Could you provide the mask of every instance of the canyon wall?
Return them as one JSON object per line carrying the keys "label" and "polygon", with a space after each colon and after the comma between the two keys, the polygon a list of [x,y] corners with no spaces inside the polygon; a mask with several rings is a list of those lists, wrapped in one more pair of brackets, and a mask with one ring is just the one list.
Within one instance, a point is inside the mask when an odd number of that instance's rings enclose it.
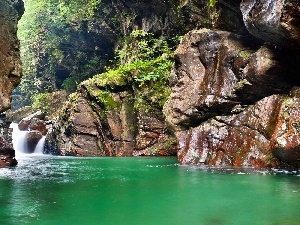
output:
{"label": "canyon wall", "polygon": [[[174,130],[179,143],[178,159],[181,164],[224,166],[248,166],[261,167],[288,166],[299,167],[300,160],[299,105],[299,87],[300,83],[299,72],[299,39],[299,27],[300,5],[298,1],[281,1],[243,0],[240,4],[240,10],[245,26],[249,33],[226,32],[218,30],[203,29],[189,32],[183,39],[175,53],[175,64],[172,70],[170,82],[172,93],[164,107],[164,113],[170,126]],[[230,5],[230,1],[219,1],[226,2]]]}
{"label": "canyon wall", "polygon": [[[19,42],[17,38],[17,25],[18,21],[22,15],[24,10],[23,3],[21,0],[0,0],[0,112],[3,112],[10,108],[11,104],[11,94],[14,88],[19,84],[22,74],[21,64],[19,52]],[[17,162],[14,157],[15,153],[12,146],[0,135],[0,167],[15,165]],[[0,122],[4,123],[1,119]]]}
{"label": "canyon wall", "polygon": [[[119,156],[144,155],[172,155],[176,150],[180,164],[224,166],[243,166],[260,167],[289,166],[299,167],[300,157],[299,113],[299,89],[300,83],[299,72],[299,2],[295,0],[245,0],[241,1],[221,0],[213,4],[208,0],[168,1],[130,1],[104,1],[93,20],[87,22],[88,31],[104,46],[122,47],[122,39],[134,30],[141,30],[153,33],[155,38],[170,39],[177,35],[184,35],[175,53],[174,62],[169,83],[172,92],[163,108],[154,104],[157,96],[148,97],[150,109],[136,107],[139,96],[146,96],[156,82],[150,82],[148,87],[141,88],[128,79],[112,79],[106,83],[99,77],[82,83],[64,106],[59,117],[47,138],[45,152],[54,154],[77,155],[96,155]],[[129,77],[136,76],[132,72]]]}

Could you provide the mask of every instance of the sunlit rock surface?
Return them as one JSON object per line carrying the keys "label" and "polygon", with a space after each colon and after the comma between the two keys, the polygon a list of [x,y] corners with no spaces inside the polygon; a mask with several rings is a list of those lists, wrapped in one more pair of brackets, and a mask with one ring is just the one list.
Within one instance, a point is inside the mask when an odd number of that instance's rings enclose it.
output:
{"label": "sunlit rock surface", "polygon": [[[172,88],[172,93],[164,107],[164,113],[171,128],[175,131],[179,144],[178,158],[180,163],[196,165],[202,164],[226,166],[272,167],[281,165],[299,167],[300,154],[298,121],[299,117],[299,90],[296,86],[300,86],[299,73],[299,33],[296,29],[299,29],[299,1],[242,1],[241,8],[245,25],[251,35],[239,35],[222,31],[216,31],[204,29],[189,32],[178,47],[175,53],[175,64],[171,73],[170,84]],[[227,4],[232,5],[231,1],[220,1]],[[268,41],[264,43],[259,40]]]}
{"label": "sunlit rock surface", "polygon": [[[19,84],[21,77],[22,73],[21,66],[21,62],[19,54],[19,42],[17,38],[17,24],[24,10],[23,3],[21,0],[0,0],[0,113],[10,108],[11,104],[11,94],[14,88]],[[11,145],[7,143],[1,135],[0,138],[0,167],[11,166],[18,164],[14,157],[15,156],[15,152]]]}

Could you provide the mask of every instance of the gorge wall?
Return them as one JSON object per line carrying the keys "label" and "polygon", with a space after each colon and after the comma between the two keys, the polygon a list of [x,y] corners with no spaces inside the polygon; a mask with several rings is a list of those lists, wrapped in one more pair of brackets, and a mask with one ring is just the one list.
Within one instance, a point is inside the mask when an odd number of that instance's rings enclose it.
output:
{"label": "gorge wall", "polygon": [[300,158],[299,113],[299,87],[300,82],[299,73],[299,31],[300,5],[298,1],[277,1],[243,0],[240,5],[240,10],[245,26],[250,34],[242,35],[236,33],[205,29],[189,32],[184,38],[175,53],[175,64],[172,70],[170,82],[172,93],[164,107],[164,112],[170,125],[175,131],[179,144],[178,156],[180,163],[196,165],[203,164],[222,166],[252,166],[257,167],[292,166],[299,167]]}
{"label": "gorge wall", "polygon": [[[123,40],[135,30],[142,30],[153,34],[156,39],[168,40],[177,35],[184,35],[175,52],[174,63],[169,80],[170,90],[156,88],[168,85],[166,80],[149,80],[145,83],[135,83],[140,79],[137,68],[126,71],[125,78],[120,70],[116,70],[113,77],[108,73],[98,75],[80,84],[77,90],[63,106],[58,118],[47,138],[45,149],[46,153],[69,155],[96,155],[119,156],[144,155],[172,155],[177,152],[180,164],[226,166],[250,166],[259,167],[290,166],[299,167],[300,157],[299,114],[299,42],[299,2],[295,0],[245,0],[241,1],[221,0],[214,2],[206,0],[170,1],[133,1],[102,1],[94,17],[86,23],[86,34],[93,38],[93,48],[107,56],[112,56],[114,48],[127,52]],[[160,104],[166,97],[155,95],[153,91],[169,96],[165,104]],[[161,61],[150,69],[162,67]],[[65,67],[63,62],[71,62],[63,59],[59,68]],[[143,104],[138,104],[142,98]]]}
{"label": "gorge wall", "polygon": [[[17,38],[17,23],[24,11],[23,2],[20,0],[1,0],[0,3],[0,112],[3,112],[10,108],[11,104],[11,94],[13,90],[19,83],[22,75],[21,64],[19,53],[19,42]],[[15,155],[13,148],[1,135],[0,138],[0,167],[15,165],[18,164],[14,157]],[[3,122],[1,119],[0,121],[2,124]]]}

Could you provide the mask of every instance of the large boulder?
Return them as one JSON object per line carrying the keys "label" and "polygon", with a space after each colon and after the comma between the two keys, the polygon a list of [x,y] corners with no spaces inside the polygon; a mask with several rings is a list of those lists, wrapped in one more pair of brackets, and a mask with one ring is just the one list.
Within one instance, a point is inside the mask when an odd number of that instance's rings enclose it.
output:
{"label": "large boulder", "polygon": [[46,127],[45,122],[37,118],[33,118],[30,123],[28,127],[29,130],[35,130],[39,131],[42,135],[46,135],[48,131],[48,129]]}
{"label": "large boulder", "polygon": [[250,104],[274,93],[286,93],[294,85],[287,82],[286,78],[282,76],[283,69],[275,56],[274,50],[267,46],[260,46],[260,43],[248,36],[239,36],[228,32],[203,29],[202,30],[192,31],[185,36],[175,52],[175,65],[171,73],[170,84],[173,91],[164,107],[164,113],[169,123],[179,129],[184,129],[196,126],[209,119],[215,116],[225,114],[230,114],[234,108],[241,105]]}
{"label": "large boulder", "polygon": [[171,146],[176,144],[168,140],[172,135],[168,132],[164,117],[161,111],[157,105],[157,99],[153,97],[153,105],[146,101],[142,105],[140,101],[144,101],[140,95],[145,94],[141,87],[133,87],[130,83],[122,82],[115,77],[104,82],[104,78],[100,76],[81,83],[80,88],[77,93],[72,94],[69,99],[60,112],[58,119],[53,128],[46,138],[46,149],[50,152],[59,152],[63,155],[98,156],[121,156],[144,155],[173,155],[177,152],[171,150]]}
{"label": "large boulder", "polygon": [[44,136],[47,132],[47,130],[44,121],[44,120],[46,116],[42,111],[37,111],[21,119],[18,120],[20,120],[18,123],[18,128],[21,130],[39,130]]}
{"label": "large boulder", "polygon": [[32,153],[34,152],[37,145],[40,140],[43,136],[44,135],[40,134],[42,133],[36,130],[32,130],[34,131],[28,131],[27,136],[26,134],[27,146],[27,150],[26,148],[27,152],[25,153]]}

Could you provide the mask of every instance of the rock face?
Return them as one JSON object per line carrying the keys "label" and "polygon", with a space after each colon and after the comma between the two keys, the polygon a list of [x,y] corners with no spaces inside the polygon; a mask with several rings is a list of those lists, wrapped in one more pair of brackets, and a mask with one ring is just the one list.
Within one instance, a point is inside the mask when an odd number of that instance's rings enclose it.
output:
{"label": "rock face", "polygon": [[[23,6],[23,2],[20,0],[10,0],[12,1],[1,0],[0,3],[0,113],[10,108],[11,104],[11,93],[13,89],[17,86],[20,81],[22,72],[21,71],[21,63],[19,55],[19,43],[17,37],[17,23],[21,16],[24,10]],[[1,135],[0,138],[0,167],[11,166],[18,164],[15,158],[15,153],[11,145],[7,143]]]}
{"label": "rock face", "polygon": [[134,107],[134,93],[130,90],[125,90],[131,87],[126,85],[109,92],[104,92],[105,99],[100,100],[96,98],[101,94],[101,90],[92,82],[87,81],[81,85],[81,91],[76,93],[70,97],[68,102],[64,107],[61,113],[61,117],[56,123],[50,133],[47,135],[45,147],[46,153],[55,154],[85,156],[121,156],[144,155],[173,155],[177,153],[175,148],[176,144],[168,132],[161,110],[156,110],[146,113],[143,109],[137,110]]}
{"label": "rock face", "polygon": [[23,12],[23,2],[19,0],[15,0],[11,1],[1,0],[0,3],[0,14],[1,18],[0,29],[0,113],[10,108],[11,104],[11,93],[14,88],[19,84],[21,77],[22,72],[21,69],[21,63],[19,55],[19,42],[17,38],[17,23],[21,16]]}
{"label": "rock face", "polygon": [[[202,164],[222,166],[243,166],[266,167],[281,165],[300,167],[299,137],[299,99],[298,88],[300,81],[298,77],[299,65],[299,1],[266,1],[244,0],[240,5],[245,26],[251,35],[244,33],[237,34],[221,31],[214,31],[205,29],[189,32],[184,38],[175,53],[175,63],[171,75],[170,84],[172,88],[172,93],[164,107],[164,113],[179,142],[178,158],[180,163],[197,165]],[[230,1],[219,1],[228,5],[232,5]]]}
{"label": "rock face", "polygon": [[[74,155],[95,155],[118,156],[145,155],[171,155],[178,150],[179,163],[197,165],[269,167],[281,165],[299,167],[300,163],[299,111],[300,84],[299,71],[300,52],[299,47],[299,0],[245,0],[235,1],[231,0],[209,1],[200,1],[193,0],[183,1],[102,1],[107,7],[100,8],[93,21],[87,22],[87,27],[93,35],[105,30],[107,43],[120,43],[121,38],[137,29],[153,33],[155,37],[169,38],[177,34],[184,34],[191,29],[183,38],[175,53],[175,62],[171,73],[170,84],[172,91],[161,114],[161,107],[154,107],[149,111],[135,106],[141,91],[147,92],[147,88],[141,89],[131,81],[115,79],[112,84],[105,84],[99,80],[92,80],[82,83],[78,90],[63,107],[62,113],[47,138],[46,151],[53,154]],[[120,16],[119,20],[105,19],[116,14]],[[172,139],[174,132],[177,142]]]}

